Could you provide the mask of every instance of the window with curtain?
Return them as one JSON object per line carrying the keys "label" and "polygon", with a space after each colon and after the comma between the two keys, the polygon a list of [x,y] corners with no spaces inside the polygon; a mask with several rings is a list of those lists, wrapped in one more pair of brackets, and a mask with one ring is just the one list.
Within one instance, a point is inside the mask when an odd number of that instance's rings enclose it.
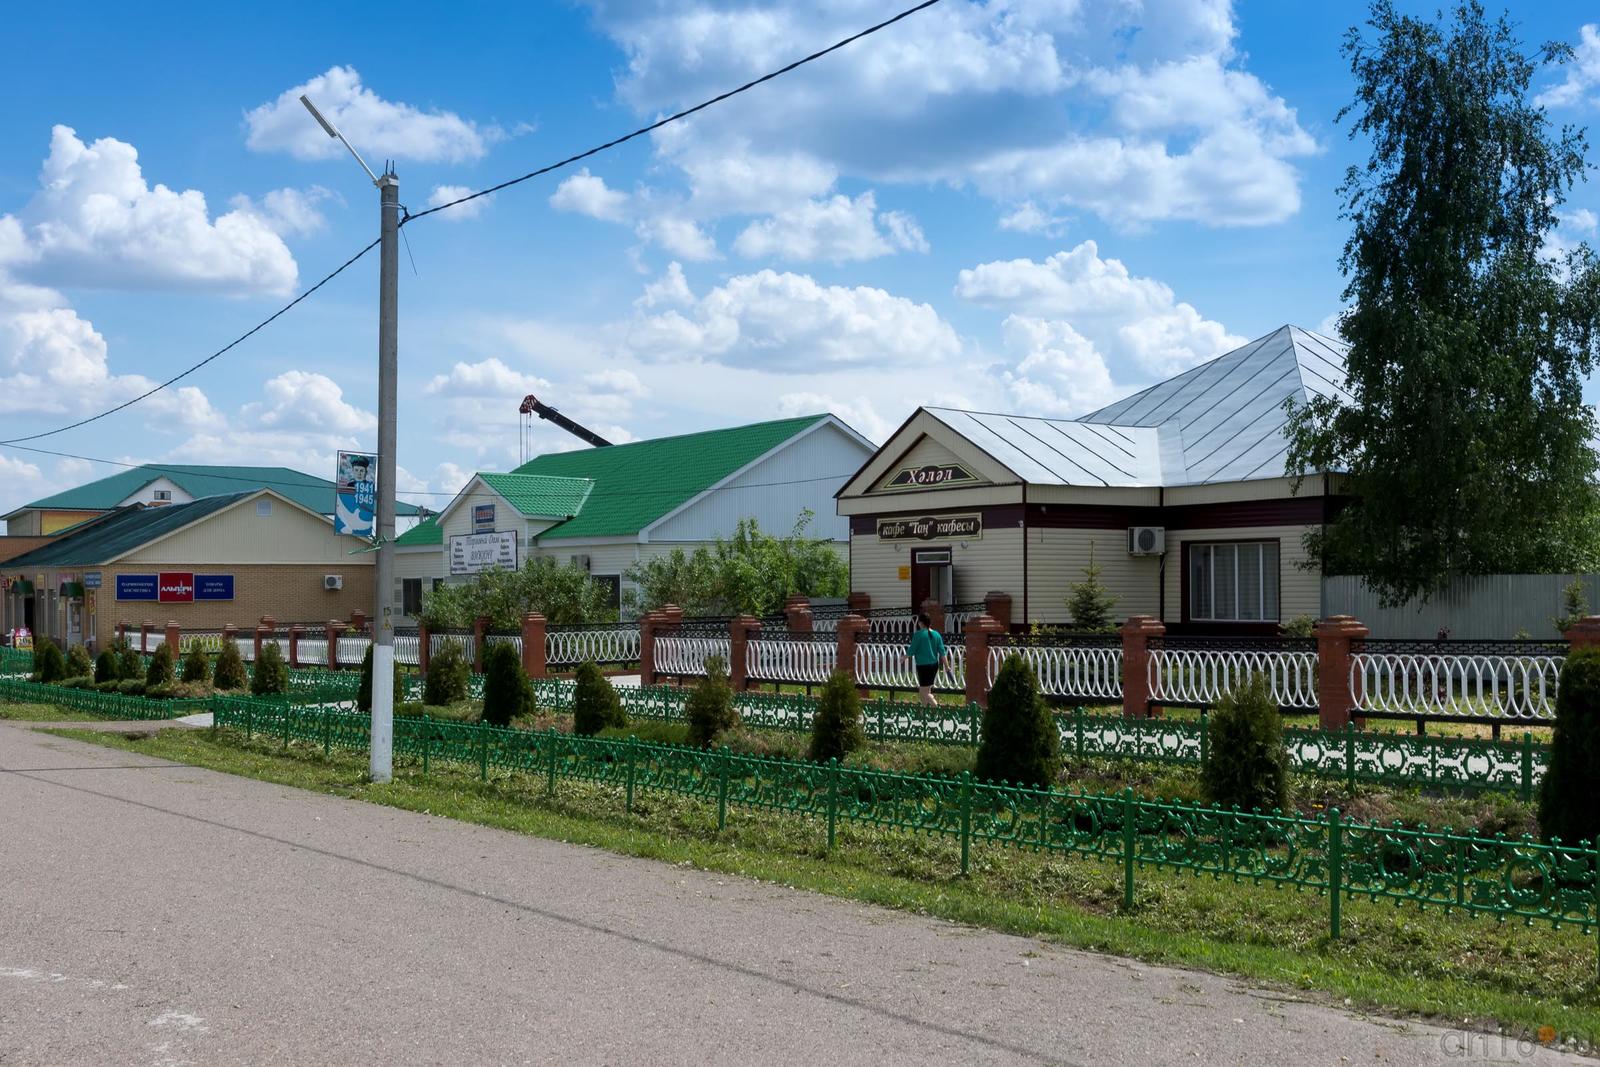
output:
{"label": "window with curtain", "polygon": [[1276,541],[1250,542],[1189,543],[1189,618],[1196,621],[1241,622],[1274,621],[1279,620],[1279,546]]}

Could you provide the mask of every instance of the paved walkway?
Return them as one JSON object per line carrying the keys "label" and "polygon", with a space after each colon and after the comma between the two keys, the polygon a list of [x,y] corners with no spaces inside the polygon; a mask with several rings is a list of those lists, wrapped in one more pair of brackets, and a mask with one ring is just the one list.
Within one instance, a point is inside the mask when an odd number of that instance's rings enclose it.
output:
{"label": "paved walkway", "polygon": [[[684,1063],[836,1064],[1293,1062],[1299,1064],[1454,1063],[1465,1039],[1427,1026],[1362,1018],[1211,975],[1123,961],[800,892],[170,764],[0,724],[0,1063]],[[1511,1044],[1501,1062],[1563,1062],[1544,1050],[1523,1058]]]}

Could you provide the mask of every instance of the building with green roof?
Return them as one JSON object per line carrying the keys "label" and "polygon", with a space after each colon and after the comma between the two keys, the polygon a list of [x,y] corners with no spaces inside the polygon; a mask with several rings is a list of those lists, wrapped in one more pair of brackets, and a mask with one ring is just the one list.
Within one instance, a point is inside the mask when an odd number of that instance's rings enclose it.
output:
{"label": "building with green roof", "polygon": [[421,592],[436,580],[460,579],[484,567],[516,565],[535,555],[580,564],[621,594],[624,572],[636,561],[680,547],[689,551],[732,536],[740,520],[754,518],[764,529],[787,533],[807,510],[812,513],[810,534],[828,537],[847,551],[849,526],[837,516],[832,494],[873,454],[874,444],[830,414],[818,414],[628,443],[541,455],[508,473],[479,472],[436,517],[399,539],[397,596],[407,607],[419,606]]}

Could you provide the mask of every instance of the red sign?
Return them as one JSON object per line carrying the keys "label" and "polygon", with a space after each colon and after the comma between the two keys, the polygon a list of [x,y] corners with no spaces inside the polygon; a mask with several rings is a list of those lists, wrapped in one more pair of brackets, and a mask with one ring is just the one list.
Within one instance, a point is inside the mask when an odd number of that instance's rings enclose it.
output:
{"label": "red sign", "polygon": [[158,601],[163,602],[176,602],[189,603],[194,601],[195,584],[193,572],[161,572],[158,576]]}

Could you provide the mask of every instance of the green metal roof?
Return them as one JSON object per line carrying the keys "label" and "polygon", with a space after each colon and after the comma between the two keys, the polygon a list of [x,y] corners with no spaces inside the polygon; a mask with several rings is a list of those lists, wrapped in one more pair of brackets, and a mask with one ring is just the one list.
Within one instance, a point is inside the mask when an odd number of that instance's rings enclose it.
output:
{"label": "green metal roof", "polygon": [[429,517],[396,538],[395,543],[396,547],[419,547],[440,546],[443,542],[442,530],[437,517]]}
{"label": "green metal roof", "polygon": [[563,519],[580,514],[594,483],[586,477],[571,477],[542,474],[514,473],[510,474],[481,472],[476,476],[525,516]]}
{"label": "green metal roof", "polygon": [[756,459],[824,419],[826,415],[812,415],[743,426],[540,456],[517,468],[516,473],[591,479],[594,486],[575,517],[538,536],[542,539],[567,539],[633,535]]}
{"label": "green metal roof", "polygon": [[58,536],[50,543],[6,561],[5,568],[60,567],[104,565],[137,548],[255,494],[259,489],[219,496],[210,496],[188,503],[156,507],[132,506],[121,509],[77,533]]}
{"label": "green metal roof", "polygon": [[[154,480],[165,478],[196,499],[266,488],[314,512],[325,515],[333,514],[334,482],[285,467],[186,465],[161,464],[136,467],[35,501],[19,509],[110,510]],[[397,515],[417,514],[417,506],[396,501]]]}

